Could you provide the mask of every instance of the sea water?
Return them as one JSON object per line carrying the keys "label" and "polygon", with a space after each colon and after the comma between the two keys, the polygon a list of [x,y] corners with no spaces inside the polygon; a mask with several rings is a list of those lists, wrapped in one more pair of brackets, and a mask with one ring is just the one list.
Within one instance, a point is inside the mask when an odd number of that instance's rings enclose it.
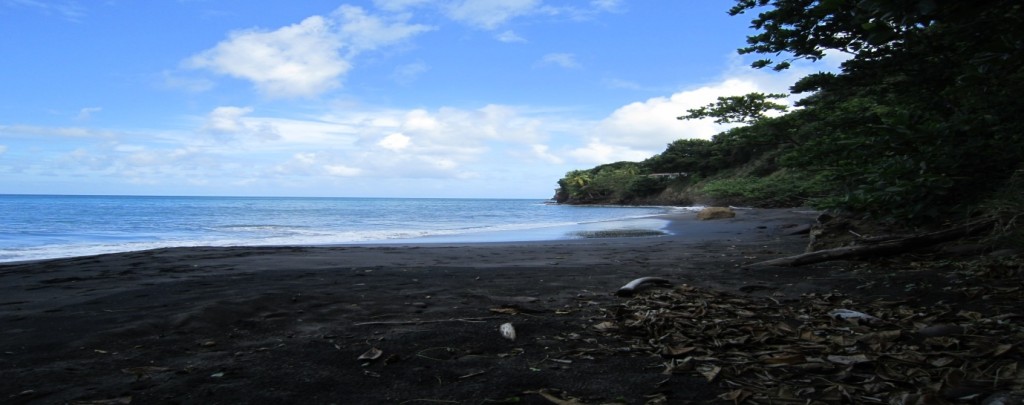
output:
{"label": "sea water", "polygon": [[325,245],[358,243],[431,242],[516,241],[572,238],[573,230],[598,227],[616,221],[631,220],[634,226],[656,228],[659,224],[648,218],[667,212],[663,207],[602,207],[554,205],[542,200],[508,199],[320,198],[248,197],[69,196],[61,195],[0,195],[0,262],[69,257],[167,247],[197,246]]}

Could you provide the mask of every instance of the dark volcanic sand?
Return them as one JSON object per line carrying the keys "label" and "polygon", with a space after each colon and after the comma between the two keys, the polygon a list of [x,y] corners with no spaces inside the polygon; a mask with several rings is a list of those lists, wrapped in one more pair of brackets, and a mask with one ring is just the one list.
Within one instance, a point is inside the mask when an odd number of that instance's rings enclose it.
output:
{"label": "dark volcanic sand", "polygon": [[[593,328],[605,310],[625,301],[612,293],[637,276],[659,276],[681,284],[794,300],[804,293],[854,289],[849,272],[837,264],[795,269],[743,269],[742,264],[799,253],[806,247],[806,235],[791,235],[794,225],[810,225],[815,213],[792,210],[742,210],[735,219],[702,222],[683,214],[670,225],[673,236],[468,245],[389,245],[352,247],[176,248],[89,257],[0,265],[0,403],[190,403],[213,404],[268,403],[444,403],[551,403],[538,391],[555,389],[589,402],[616,401],[642,404],[650,394],[664,393],[672,403],[711,400],[722,391],[693,376],[661,374],[661,360],[652,354],[623,350],[608,354],[594,348],[624,346],[622,342]],[[514,324],[519,336],[513,343],[502,338],[497,328],[506,321]],[[371,347],[382,351],[376,360],[359,360]]]}

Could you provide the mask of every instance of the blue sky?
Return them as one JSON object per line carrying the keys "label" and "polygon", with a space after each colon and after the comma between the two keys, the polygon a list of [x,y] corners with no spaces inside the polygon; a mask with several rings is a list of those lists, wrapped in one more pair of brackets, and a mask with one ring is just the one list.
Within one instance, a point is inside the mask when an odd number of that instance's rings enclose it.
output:
{"label": "blue sky", "polygon": [[749,33],[749,16],[728,17],[731,1],[661,0],[375,0],[371,1],[163,0],[0,0],[0,193],[178,195],[548,198],[565,172],[622,160],[641,160],[661,151],[676,138],[709,138],[724,128],[711,122],[675,120],[688,109],[715,101],[715,97],[758,91],[784,91],[797,77],[825,66],[801,66],[784,73],[751,70],[748,58],[735,54]]}

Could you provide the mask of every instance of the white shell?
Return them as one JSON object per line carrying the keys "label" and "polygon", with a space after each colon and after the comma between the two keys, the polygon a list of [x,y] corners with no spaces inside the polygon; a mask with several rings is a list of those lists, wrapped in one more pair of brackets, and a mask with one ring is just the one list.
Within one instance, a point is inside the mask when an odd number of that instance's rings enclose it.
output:
{"label": "white shell", "polygon": [[502,336],[503,337],[511,341],[515,341],[516,337],[516,331],[511,323],[504,323],[498,328]]}
{"label": "white shell", "polygon": [[878,322],[880,319],[871,315],[860,312],[847,309],[836,309],[829,312],[830,316],[836,319],[850,320],[859,321],[867,323]]}

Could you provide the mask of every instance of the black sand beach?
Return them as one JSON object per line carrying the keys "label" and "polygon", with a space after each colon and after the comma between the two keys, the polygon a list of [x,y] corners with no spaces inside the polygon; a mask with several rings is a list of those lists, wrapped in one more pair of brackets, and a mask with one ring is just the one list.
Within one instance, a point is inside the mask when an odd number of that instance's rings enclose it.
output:
{"label": "black sand beach", "polygon": [[[674,403],[714,401],[723,389],[700,378],[679,374],[665,375],[659,355],[632,349],[621,337],[594,327],[626,300],[613,292],[636,277],[655,276],[696,287],[782,301],[798,299],[803,293],[843,291],[864,296],[893,294],[901,289],[857,289],[868,275],[854,273],[841,263],[799,268],[747,269],[744,264],[803,252],[808,239],[792,230],[813,222],[814,213],[795,210],[743,210],[733,219],[697,222],[691,213],[672,218],[671,236],[515,243],[309,247],[178,248],[0,265],[0,402],[17,404],[96,403],[199,403],[204,404],[293,403],[319,404],[396,403],[418,404],[553,403],[552,398],[577,398],[583,403],[643,403],[658,395]],[[497,328],[510,321],[518,334],[515,341],[504,340]]]}

